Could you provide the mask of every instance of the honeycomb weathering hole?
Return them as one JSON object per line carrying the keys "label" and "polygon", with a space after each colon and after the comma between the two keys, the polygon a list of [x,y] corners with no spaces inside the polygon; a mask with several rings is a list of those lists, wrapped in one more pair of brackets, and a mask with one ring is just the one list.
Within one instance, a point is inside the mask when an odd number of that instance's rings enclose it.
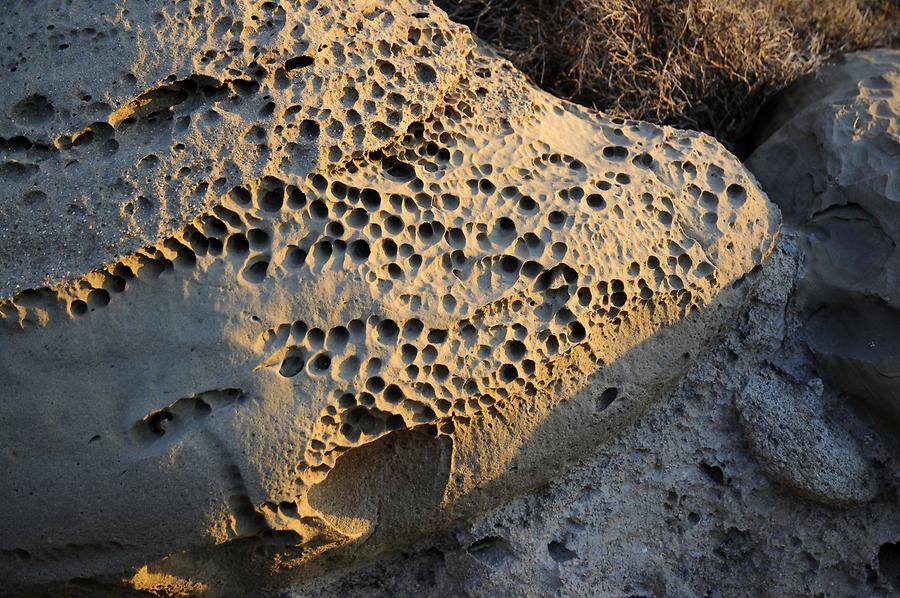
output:
{"label": "honeycomb weathering hole", "polygon": [[597,401],[597,407],[600,412],[604,411],[611,406],[614,401],[619,397],[619,389],[611,386],[603,391]]}

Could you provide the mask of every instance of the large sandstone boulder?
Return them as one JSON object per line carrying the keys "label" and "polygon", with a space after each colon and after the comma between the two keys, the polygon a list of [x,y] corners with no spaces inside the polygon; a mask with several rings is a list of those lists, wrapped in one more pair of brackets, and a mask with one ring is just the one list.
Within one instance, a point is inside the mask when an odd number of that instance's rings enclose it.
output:
{"label": "large sandstone boulder", "polygon": [[339,559],[361,559],[489,507],[548,479],[582,454],[601,449],[677,381],[738,311],[750,285],[746,278],[770,255],[780,215],[736,159],[708,136],[603,116],[555,99],[535,89],[507,63],[488,55],[430,4],[408,1],[383,4],[347,1],[193,6],[146,2],[102,13],[85,6],[57,10],[50,2],[20,7],[5,18],[16,32],[3,57],[15,69],[1,99],[3,150],[0,226],[14,242],[0,246],[0,349],[3,515],[0,519],[0,576],[12,584],[47,584],[75,577],[126,577],[137,587],[233,594],[241,583],[257,589]]}
{"label": "large sandstone boulder", "polygon": [[806,232],[806,267],[796,295],[807,316],[806,337],[824,375],[870,410],[886,431],[895,436],[900,422],[900,221],[900,50],[878,50],[847,55],[791,86],[760,125],[760,143],[746,163],[784,212],[786,220]]}

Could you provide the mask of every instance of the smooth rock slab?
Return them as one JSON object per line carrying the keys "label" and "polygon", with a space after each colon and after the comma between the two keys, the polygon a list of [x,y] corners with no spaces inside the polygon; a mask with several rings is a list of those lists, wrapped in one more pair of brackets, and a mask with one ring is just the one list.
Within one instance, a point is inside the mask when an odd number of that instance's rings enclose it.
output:
{"label": "smooth rock slab", "polygon": [[[434,90],[433,70],[448,69],[450,84],[421,119],[397,124],[397,135],[368,120],[360,126],[385,143],[378,149],[362,147],[333,164],[300,171],[269,164],[259,175],[241,171],[225,179],[218,199],[174,233],[82,276],[11,295],[0,308],[0,374],[5,382],[0,411],[4,495],[12,496],[1,526],[0,574],[16,583],[52,582],[75,576],[126,574],[137,587],[200,588],[222,592],[280,582],[276,572],[313,572],[331,559],[360,559],[490,507],[557,474],[567,463],[603,446],[676,382],[738,311],[750,285],[746,277],[773,250],[779,215],[737,160],[707,136],[602,116],[557,100],[532,88],[509,64],[471,48],[458,63],[438,64],[414,48],[423,65],[414,68],[425,89]],[[407,23],[404,40],[420,44],[422,5],[391,3],[392,23]],[[429,4],[430,40],[459,35]],[[342,95],[311,100],[319,112],[338,111]],[[369,52],[348,52],[348,64],[378,66]],[[277,71],[259,80],[261,97],[280,86]],[[296,8],[314,22],[320,9]],[[256,117],[243,116],[241,127],[256,127]],[[475,47],[467,36],[457,47]]]}

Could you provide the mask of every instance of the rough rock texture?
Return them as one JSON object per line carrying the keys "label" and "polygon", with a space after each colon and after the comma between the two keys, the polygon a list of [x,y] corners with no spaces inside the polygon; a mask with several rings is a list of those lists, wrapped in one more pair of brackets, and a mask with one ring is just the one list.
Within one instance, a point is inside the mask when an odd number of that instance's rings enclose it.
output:
{"label": "rough rock texture", "polygon": [[461,66],[475,44],[466,31],[448,21],[440,12],[402,1],[395,9],[372,2],[122,2],[98,12],[92,0],[62,1],[6,2],[0,22],[6,41],[3,51],[4,91],[0,96],[3,202],[0,225],[12,241],[0,247],[0,295],[38,286],[42,282],[79,276],[179,230],[203,209],[214,206],[235,184],[268,175],[301,179],[314,170],[338,167],[356,152],[381,148],[431,112],[462,74]]}
{"label": "rough rock texture", "polygon": [[790,220],[775,255],[767,261],[746,310],[716,348],[635,426],[563,477],[449,533],[423,540],[416,549],[293,587],[290,596],[388,596],[410,594],[436,596],[894,596],[900,593],[900,456],[895,415],[897,323],[896,249],[897,211],[898,52],[873,52],[849,56],[789,90],[760,127],[764,142],[748,162]]}
{"label": "rough rock texture", "polygon": [[883,423],[882,430],[896,439],[900,423],[900,224],[900,51],[881,50],[848,55],[793,85],[760,126],[761,143],[746,162],[775,202],[784,210],[786,220],[806,231],[807,268],[798,290],[808,322],[804,331],[825,377],[856,398]]}
{"label": "rough rock texture", "polygon": [[568,462],[601,449],[676,383],[738,312],[755,272],[774,247],[779,213],[736,160],[708,136],[604,117],[537,92],[506,63],[490,56],[428,3],[286,2],[248,4],[136,2],[105,12],[41,1],[6,10],[1,27],[15,37],[3,56],[14,78],[3,92],[2,230],[16,238],[0,254],[6,300],[0,306],[2,494],[7,497],[0,526],[0,577],[16,584],[52,583],[69,578],[128,574],[135,587],[220,593],[266,588],[278,574],[371,555],[483,510],[554,476]]}
{"label": "rough rock texture", "polygon": [[763,469],[772,479],[780,481],[797,490],[799,494],[823,503],[839,507],[868,502],[874,497],[876,486],[873,468],[860,452],[850,434],[838,426],[832,425],[825,419],[820,399],[824,389],[821,380],[815,378],[805,385],[792,384],[774,370],[764,370],[755,374],[735,399],[740,421],[750,449]]}
{"label": "rough rock texture", "polygon": [[[569,473],[449,533],[425,539],[412,550],[295,586],[287,595],[294,597],[345,596],[349,598],[377,596],[625,596],[648,597],[671,596],[895,596],[900,590],[900,461],[891,446],[870,430],[868,417],[849,408],[845,396],[821,382],[800,334],[805,319],[791,293],[804,268],[803,236],[788,231],[764,267],[747,309],[715,349],[690,372],[675,390],[598,455],[587,457]],[[833,434],[853,437],[851,451],[876,471],[877,487],[871,502],[849,509],[836,509],[799,497],[795,481],[772,482],[754,454],[747,430],[761,436],[760,428],[748,428],[737,408],[750,381],[763,377],[780,388],[793,388],[794,396],[770,395],[790,414],[793,400],[804,388],[811,389],[806,406],[818,415],[808,431],[826,424]],[[798,435],[804,432],[803,421],[784,420]],[[808,460],[816,454],[803,450],[797,457]],[[844,461],[846,454],[831,452]]]}

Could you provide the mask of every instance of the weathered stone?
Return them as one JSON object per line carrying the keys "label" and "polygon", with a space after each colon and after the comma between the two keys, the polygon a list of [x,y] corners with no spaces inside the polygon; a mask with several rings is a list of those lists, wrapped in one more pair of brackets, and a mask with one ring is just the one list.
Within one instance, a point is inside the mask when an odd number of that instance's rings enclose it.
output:
{"label": "weathered stone", "polygon": [[858,399],[861,406],[871,411],[884,433],[895,436],[900,422],[900,243],[900,50],[877,50],[847,55],[791,86],[760,125],[760,144],[746,162],[772,198],[784,211],[786,220],[806,232],[806,268],[796,293],[808,320],[805,333],[824,377]]}
{"label": "weathered stone", "polygon": [[815,380],[804,386],[789,383],[775,371],[771,369],[757,373],[737,396],[736,402],[744,432],[752,452],[768,476],[790,487],[801,496],[835,507],[852,506],[870,501],[877,491],[874,470],[861,454],[855,442],[846,430],[828,422],[821,405],[822,380]]}
{"label": "weathered stone", "polygon": [[[10,496],[0,530],[2,575],[21,584],[139,570],[132,580],[137,587],[204,588],[226,593],[244,583],[263,588],[277,572],[312,570],[327,559],[365,557],[489,507],[555,476],[566,463],[603,447],[674,384],[736,314],[750,286],[745,279],[772,251],[780,216],[738,161],[708,136],[602,116],[538,92],[505,62],[489,56],[427,3],[393,2],[388,10],[353,2],[307,3],[286,10],[273,3],[232,11],[226,28],[220,8],[196,11],[163,5],[110,15],[78,11],[87,40],[118,38],[118,75],[97,80],[106,106],[87,118],[73,114],[79,89],[68,74],[7,88],[9,106],[38,95],[55,108],[41,119],[11,119],[4,137],[29,139],[6,149],[15,176],[3,193],[43,192],[50,224],[41,243],[72,242],[87,249],[73,256],[43,255],[12,265],[24,249],[4,254],[3,277],[12,293],[0,307],[4,495]],[[65,187],[78,166],[91,206],[124,190],[148,200],[152,215],[91,208],[89,223],[114,244],[97,250],[90,235],[61,219],[73,191]],[[36,7],[15,16],[21,28],[46,41],[27,64],[60,60],[51,11]],[[151,223],[136,238],[119,242],[130,221]],[[6,230],[36,217],[25,212],[2,221]],[[216,51],[228,31],[234,33],[234,51]],[[139,175],[132,169],[149,160],[154,168]]]}

